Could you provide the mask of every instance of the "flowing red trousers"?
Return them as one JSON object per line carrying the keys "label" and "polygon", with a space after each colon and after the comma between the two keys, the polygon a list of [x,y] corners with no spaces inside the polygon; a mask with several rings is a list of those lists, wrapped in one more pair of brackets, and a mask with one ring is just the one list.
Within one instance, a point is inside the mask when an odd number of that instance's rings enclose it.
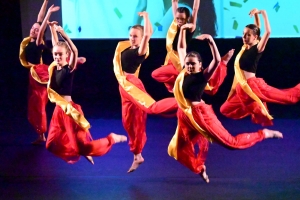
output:
{"label": "flowing red trousers", "polygon": [[[47,86],[46,84],[42,84],[33,79],[32,75],[29,72],[29,79],[28,100],[28,119],[30,123],[38,134],[42,134],[46,132],[47,130],[47,122],[46,109],[46,105],[48,101],[47,90]],[[35,65],[34,68],[37,74],[41,80],[43,82],[47,82],[49,78],[48,71],[48,66],[44,64],[38,64],[40,65]]]}
{"label": "flowing red trousers", "polygon": [[[84,130],[69,116],[64,113],[60,106],[56,105],[50,124],[49,129],[48,137],[46,143],[46,148],[55,155],[63,159],[68,163],[72,164],[78,161],[81,155],[86,156],[101,156],[107,153],[115,142],[111,135],[108,135],[107,137],[95,140],[93,140],[89,131]],[[70,102],[74,108],[83,114],[80,105]]]}
{"label": "flowing red trousers", "polygon": [[[169,60],[167,65],[164,65],[160,67],[153,71],[151,75],[156,81],[164,83],[166,87],[169,92],[173,93],[173,89],[175,81],[179,73],[170,60]],[[227,66],[224,62],[220,62],[220,63],[216,70],[209,81],[209,85],[213,87],[213,89],[211,90],[205,90],[204,92],[210,95],[214,95],[218,90],[220,86],[223,82],[227,74]]]}
{"label": "flowing red trousers", "polygon": [[[175,116],[178,106],[175,98],[166,98],[156,102],[147,108],[139,103],[131,96],[119,85],[120,96],[121,94],[122,110],[122,121],[124,128],[128,134],[129,138],[129,143],[130,151],[135,154],[141,153],[145,144],[147,139],[145,130],[146,128],[146,124],[147,114],[159,114],[165,116]],[[146,93],[144,86],[141,80],[133,75],[129,74],[130,75],[126,75],[126,79],[140,89]]]}
{"label": "flowing red trousers", "polygon": [[[239,84],[237,84],[235,93],[233,93],[221,107],[220,110],[222,114],[229,118],[238,119],[251,115],[252,122],[266,126],[274,124],[270,119],[267,118],[260,107],[258,103],[245,93]],[[264,80],[261,78],[254,77],[247,79],[248,86],[249,85],[254,93],[258,96],[265,106],[267,102],[273,103],[284,104],[294,104],[300,101],[300,84],[292,88],[286,89],[278,89],[270,86],[266,84]]]}
{"label": "flowing red trousers", "polygon": [[[214,142],[218,143],[226,148],[231,149],[245,149],[250,147],[263,140],[264,136],[263,132],[260,130],[257,132],[247,133],[243,133],[233,136],[225,129],[221,123],[217,118],[211,106],[201,102],[195,106],[192,107],[192,114],[194,119],[197,124],[207,132]],[[195,173],[199,174],[202,170],[205,162],[209,146],[209,141],[194,128],[189,119],[184,113],[181,109],[178,109],[177,115],[179,124],[177,158],[178,161],[185,166]],[[194,146],[198,145],[199,150],[200,151],[196,152]]]}

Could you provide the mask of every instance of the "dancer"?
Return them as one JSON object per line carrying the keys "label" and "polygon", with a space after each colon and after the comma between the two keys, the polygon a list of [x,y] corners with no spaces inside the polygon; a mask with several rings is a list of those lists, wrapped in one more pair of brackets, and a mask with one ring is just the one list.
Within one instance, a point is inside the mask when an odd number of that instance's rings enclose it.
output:
{"label": "dancer", "polygon": [[[185,30],[183,26],[180,32],[178,47],[178,51],[181,63],[183,63],[185,68],[181,72],[175,82],[174,94],[179,106],[177,114],[178,120],[178,124],[175,135],[173,137],[169,145],[168,150],[169,155],[173,157],[196,174],[198,174],[208,183],[209,179],[206,173],[205,161],[209,145],[209,141],[213,141],[229,149],[243,149],[248,148],[265,139],[270,138],[283,138],[282,134],[279,132],[266,129],[251,133],[243,133],[233,137],[222,125],[214,113],[212,106],[208,105],[201,99],[205,86],[218,66],[221,59],[215,43],[212,37],[206,33],[195,38],[199,40],[207,40],[210,47],[213,59],[207,68],[202,68],[202,60],[200,56],[197,52],[192,52],[186,53]],[[195,154],[194,145],[199,145],[199,153]]]}
{"label": "dancer", "polygon": [[[28,105],[28,119],[31,124],[38,135],[38,138],[31,144],[40,144],[46,141],[45,134],[47,130],[46,104],[48,102],[46,86],[48,79],[48,65],[43,64],[42,57],[42,52],[45,47],[43,37],[44,39],[44,33],[47,25],[46,22],[50,17],[51,13],[58,11],[60,8],[57,6],[51,5],[45,17],[46,8],[49,0],[45,0],[43,3],[37,18],[37,22],[33,24],[32,28],[31,28],[29,37],[24,38],[20,46],[20,61],[23,66],[30,69],[29,78]],[[42,22],[44,18],[44,22]]]}
{"label": "dancer", "polygon": [[[241,50],[237,56],[234,63],[235,75],[233,85],[226,101],[220,108],[221,113],[230,118],[236,119],[240,119],[250,115],[253,123],[261,124],[263,126],[273,125],[272,117],[268,112],[266,102],[285,104],[294,104],[300,101],[300,84],[299,84],[293,88],[287,89],[278,89],[267,85],[263,79],[256,77],[256,73],[258,62],[266,46],[268,40],[270,36],[271,30],[266,11],[264,10],[259,10],[255,8],[249,12],[250,17],[255,16],[255,20],[256,24],[249,24],[244,28],[243,39],[244,44]],[[261,38],[260,35],[260,28],[259,13],[263,16],[265,28],[265,32]]]}
{"label": "dancer", "polygon": [[[190,12],[188,8],[184,7],[178,7],[178,0],[172,0],[172,6],[174,19],[168,31],[167,36],[166,48],[167,50],[167,55],[165,59],[164,65],[160,67],[152,72],[152,77],[159,82],[164,83],[168,91],[172,93],[175,81],[179,73],[182,69],[178,55],[177,48],[178,38],[180,30],[180,27],[185,26],[184,28],[187,29],[185,39],[188,44],[192,39],[196,26],[198,10],[200,5],[200,0],[194,0],[193,9],[192,15],[190,17]],[[234,49],[231,49],[226,55],[222,57],[222,60],[214,75],[209,82],[208,86],[206,87],[205,92],[212,95],[216,93],[219,87],[222,83],[227,73],[227,64],[234,53]]]}
{"label": "dancer", "polygon": [[[49,21],[47,22],[48,24],[51,28],[50,31],[51,29],[51,38],[52,46],[54,47],[59,41],[57,32],[53,29],[54,27],[54,25],[58,25],[58,22],[56,21],[49,22]],[[84,57],[78,57],[77,60],[77,65],[81,65],[85,63],[86,62],[86,58]],[[70,57],[69,58],[68,56],[67,61],[69,61]]]}
{"label": "dancer", "polygon": [[78,161],[81,155],[88,159],[93,165],[94,163],[91,156],[101,156],[107,153],[111,148],[113,144],[127,141],[127,137],[122,135],[118,135],[114,133],[111,133],[105,138],[93,140],[89,131],[90,126],[89,122],[85,119],[82,111],[80,105],[73,102],[71,96],[74,73],[76,68],[78,52],[76,47],[60,26],[58,26],[53,22],[47,24],[49,24],[53,40],[54,32],[56,31],[61,35],[65,42],[59,42],[54,45],[53,50],[53,54],[54,62],[49,67],[49,80],[47,89],[48,95],[50,101],[56,103],[56,106],[51,121],[46,146],[48,150],[68,163],[74,163]]}
{"label": "dancer", "polygon": [[118,81],[122,104],[122,120],[124,128],[128,132],[130,150],[134,155],[133,163],[127,172],[132,172],[138,168],[140,164],[144,162],[144,159],[141,154],[146,141],[146,133],[145,131],[147,114],[175,115],[178,107],[175,98],[167,98],[156,102],[146,91],[142,82],[138,77],[139,70],[141,63],[145,60],[149,53],[148,45],[152,32],[151,24],[147,12],[138,12],[139,16],[143,17],[145,26],[136,25],[131,27],[129,41],[125,41],[119,42],[114,55],[114,72]]}

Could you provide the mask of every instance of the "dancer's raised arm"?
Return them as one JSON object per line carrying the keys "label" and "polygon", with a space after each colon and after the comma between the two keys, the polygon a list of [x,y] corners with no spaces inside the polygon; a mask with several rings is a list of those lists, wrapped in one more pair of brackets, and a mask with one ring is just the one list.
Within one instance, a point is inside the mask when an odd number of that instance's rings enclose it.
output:
{"label": "dancer's raised arm", "polygon": [[45,30],[46,30],[47,24],[52,13],[57,11],[61,8],[60,7],[52,5],[48,10],[48,11],[45,17],[39,30],[39,31],[36,41],[36,45],[38,46],[42,43]]}
{"label": "dancer's raised arm", "polygon": [[259,15],[260,14],[256,13],[254,15],[254,22],[257,27],[261,28],[261,24],[260,20]]}
{"label": "dancer's raised arm", "polygon": [[204,75],[208,81],[210,79],[216,69],[219,65],[221,61],[221,58],[217,47],[214,41],[214,40],[211,35],[207,34],[203,34],[201,35],[196,37],[196,39],[201,40],[207,40],[211,50],[212,56],[213,57],[211,62],[208,67],[204,70]]}
{"label": "dancer's raised arm", "polygon": [[144,18],[144,26],[143,35],[138,52],[139,55],[145,55],[147,51],[148,43],[150,39],[153,32],[152,26],[147,12],[143,11],[138,13],[139,15],[140,16]]}
{"label": "dancer's raised arm", "polygon": [[172,5],[173,17],[176,18],[176,14],[178,6],[178,0],[172,0]]}
{"label": "dancer's raised arm", "polygon": [[190,30],[190,32],[194,32],[195,28],[196,30],[196,25],[198,12],[200,5],[200,0],[194,0],[193,9],[191,17],[189,21],[191,23],[194,25]]}
{"label": "dancer's raised arm", "polygon": [[44,1],[38,14],[37,18],[37,22],[41,22],[41,24],[45,16],[46,10],[48,4],[48,0],[44,0]]}
{"label": "dancer's raised arm", "polygon": [[265,32],[262,36],[257,46],[258,50],[258,52],[260,52],[264,51],[266,45],[271,33],[271,29],[268,18],[267,13],[265,10],[259,10],[255,8],[256,9],[252,9],[249,14],[250,16],[251,17],[257,14],[261,14],[262,15],[264,20]]}
{"label": "dancer's raised arm", "polygon": [[186,42],[186,30],[191,28],[195,25],[189,23],[187,24],[183,24],[185,25],[181,26],[179,35],[178,39],[177,50],[179,56],[180,62],[183,67],[184,64],[184,60],[186,56],[187,45]]}
{"label": "dancer's raised arm", "polygon": [[52,46],[55,46],[59,40],[58,37],[57,33],[54,26],[58,24],[58,22],[56,21],[49,22],[48,20],[47,24],[48,23],[50,29],[51,35]]}

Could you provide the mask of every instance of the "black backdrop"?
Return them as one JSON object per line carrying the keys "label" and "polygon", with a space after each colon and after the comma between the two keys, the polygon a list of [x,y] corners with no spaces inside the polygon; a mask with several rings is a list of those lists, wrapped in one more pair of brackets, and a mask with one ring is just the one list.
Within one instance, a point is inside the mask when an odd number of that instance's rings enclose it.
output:
{"label": "black backdrop", "polygon": [[[113,73],[113,67],[112,62],[115,48],[119,40],[73,40],[79,51],[79,55],[87,58],[87,62],[83,65],[79,67],[76,73],[73,91],[73,100],[82,105],[84,111],[87,118],[92,117],[120,117],[120,99],[117,82]],[[0,43],[1,47],[0,54],[2,68],[0,73],[1,113],[0,115],[1,119],[8,119],[11,117],[18,117],[22,118],[26,117],[27,92],[28,80],[28,70],[21,66],[18,59],[19,45],[22,40],[20,6],[19,1],[15,0],[0,1],[1,38]],[[299,56],[300,38],[278,38],[274,39],[270,39],[259,65],[257,76],[262,77],[270,85],[280,88],[292,87],[300,82],[300,61]],[[141,70],[140,77],[144,83],[147,90],[156,100],[172,95],[168,93],[163,85],[154,81],[151,77],[151,72],[163,63],[166,52],[164,39],[150,40],[150,57],[144,62]],[[218,108],[226,98],[231,86],[233,75],[233,59],[229,62],[228,69],[228,75],[225,80],[219,91],[213,98],[206,96],[203,98],[208,102],[214,105],[216,112],[218,112]],[[292,106],[272,105],[270,103],[269,108],[274,117],[279,118],[300,118],[300,103]],[[221,55],[224,55],[228,50],[232,48],[236,49],[235,56],[242,45],[241,39],[215,39]],[[191,50],[196,50],[200,52],[204,61],[204,66],[210,62],[211,57],[209,48],[205,42],[193,41],[189,48]],[[51,62],[51,53],[46,51],[44,57],[46,62]],[[47,109],[52,110],[53,105],[49,104]]]}

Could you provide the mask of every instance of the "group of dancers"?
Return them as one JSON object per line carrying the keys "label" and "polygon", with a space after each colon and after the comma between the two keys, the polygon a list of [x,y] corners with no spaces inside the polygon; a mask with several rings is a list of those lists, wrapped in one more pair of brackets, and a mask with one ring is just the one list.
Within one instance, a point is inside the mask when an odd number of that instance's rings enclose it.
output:
{"label": "group of dancers", "polygon": [[[210,142],[218,143],[226,148],[235,149],[243,149],[248,148],[265,139],[272,138],[283,138],[282,132],[266,129],[250,133],[243,133],[233,136],[225,129],[217,118],[211,106],[206,104],[201,98],[203,93],[214,95],[226,77],[227,65],[234,53],[234,49],[230,50],[225,56],[221,57],[212,35],[202,34],[195,38],[207,42],[211,50],[212,60],[208,66],[202,66],[202,58],[196,51],[186,52],[187,46],[192,40],[195,30],[200,0],[194,0],[192,14],[186,7],[178,7],[178,0],[171,0],[174,19],[167,33],[166,44],[167,53],[164,65],[153,71],[152,76],[155,80],[164,83],[169,92],[173,93],[174,97],[166,98],[156,102],[146,91],[142,82],[138,77],[140,67],[149,54],[149,41],[153,32],[148,12],[142,11],[137,14],[144,20],[144,26],[135,25],[130,28],[129,35],[129,40],[118,42],[113,61],[115,75],[118,82],[122,108],[122,123],[128,135],[128,142],[130,150],[133,154],[133,161],[128,171],[133,173],[144,161],[142,152],[147,139],[146,132],[146,122],[147,114],[158,114],[164,116],[177,116],[178,120],[176,131],[168,147],[168,154],[195,173],[200,175],[205,182],[209,182],[205,162]],[[110,150],[113,144],[127,141],[127,136],[110,133],[107,137],[94,140],[89,132],[90,124],[85,118],[80,106],[72,101],[71,97],[73,80],[77,65],[85,62],[85,57],[78,57],[78,50],[61,26],[55,21],[49,22],[52,13],[58,11],[59,7],[51,5],[46,13],[48,0],[44,0],[36,22],[30,30],[30,36],[23,40],[20,47],[20,60],[22,65],[30,69],[29,81],[28,119],[39,136],[32,144],[41,144],[45,142],[48,150],[68,163],[76,163],[82,155],[90,162],[94,164],[92,156],[102,156]],[[293,88],[281,90],[267,85],[263,79],[255,77],[257,66],[270,36],[271,30],[266,11],[254,9],[249,12],[250,17],[254,16],[256,23],[245,26],[242,38],[244,45],[236,57],[234,64],[235,74],[232,88],[227,99],[220,109],[221,113],[230,118],[240,119],[250,115],[253,122],[263,126],[272,125],[272,118],[268,111],[266,103],[294,104],[300,101],[300,83]],[[53,63],[49,66],[42,63],[42,52],[45,47],[43,38],[47,24],[51,32]],[[45,109],[48,99],[56,104],[49,127],[47,140],[45,136],[47,129],[47,122]],[[265,33],[260,37],[260,13],[264,19]],[[199,152],[195,154],[194,145],[199,145]],[[63,41],[58,41],[59,34]]]}

